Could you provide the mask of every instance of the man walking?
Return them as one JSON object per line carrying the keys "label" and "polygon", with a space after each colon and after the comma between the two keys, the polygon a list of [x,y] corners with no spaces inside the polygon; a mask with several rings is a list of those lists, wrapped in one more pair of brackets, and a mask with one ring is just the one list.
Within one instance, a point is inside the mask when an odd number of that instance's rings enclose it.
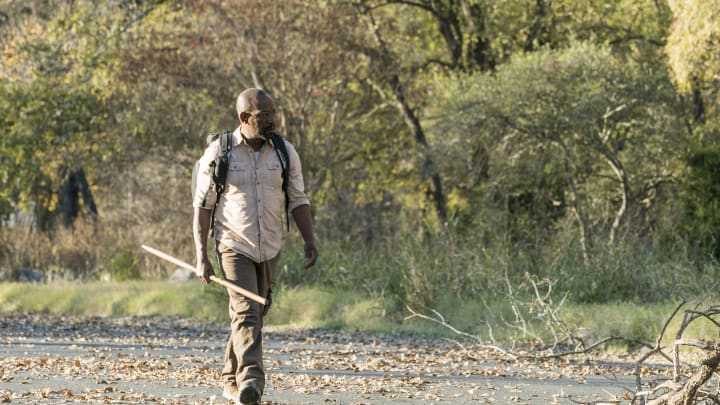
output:
{"label": "man walking", "polygon": [[[212,142],[200,158],[193,203],[194,210],[193,231],[196,253],[196,275],[206,282],[213,273],[207,251],[207,239],[214,214],[213,235],[222,272],[225,279],[268,300],[267,305],[261,305],[241,295],[228,291],[231,331],[225,353],[222,375],[224,382],[223,396],[227,399],[244,404],[259,404],[265,385],[265,375],[262,356],[262,333],[263,319],[271,304],[271,284],[280,253],[283,223],[282,214],[287,206],[305,242],[305,269],[313,266],[318,256],[315,246],[309,200],[305,194],[300,159],[292,144],[279,137],[274,137],[276,113],[273,99],[263,89],[251,88],[242,92],[237,98],[236,107],[240,124],[228,141],[230,145],[229,161],[224,190],[218,195],[213,180],[213,163],[221,148],[219,140]],[[288,162],[279,150],[278,140],[284,142]],[[283,189],[283,167],[288,169],[285,193]]]}

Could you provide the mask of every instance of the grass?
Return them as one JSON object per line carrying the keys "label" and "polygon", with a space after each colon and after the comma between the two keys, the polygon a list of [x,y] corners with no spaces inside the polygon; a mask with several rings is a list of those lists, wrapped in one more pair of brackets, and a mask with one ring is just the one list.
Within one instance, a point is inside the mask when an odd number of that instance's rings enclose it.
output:
{"label": "grass", "polygon": [[[38,284],[0,283],[0,312],[40,312],[58,314],[109,316],[145,316],[150,315],[175,316],[223,321],[227,319],[227,299],[223,289],[215,285],[204,285],[197,282],[181,283],[172,283],[156,281],[125,281],[113,282]],[[363,297],[358,294],[334,292],[317,288],[293,288],[273,293],[273,308],[267,319],[268,324],[307,328],[342,328],[383,331],[390,331],[397,327],[396,323],[386,319],[383,315],[381,302]]]}
{"label": "grass", "polygon": [[[221,287],[194,282],[184,283],[172,283],[156,281],[107,282],[42,284],[0,283],[0,312],[41,312],[63,314],[108,316],[137,316],[154,315],[209,319],[221,322],[227,320],[227,304],[225,294]],[[381,300],[368,297],[354,291],[342,291],[313,287],[293,287],[274,292],[274,303],[266,323],[271,325],[306,328],[334,328],[388,333],[401,332],[439,336],[454,336],[446,327],[421,319],[404,319],[409,313],[387,314]],[[580,304],[566,303],[560,311],[560,317],[567,326],[577,331],[589,343],[606,336],[617,335],[649,342],[653,341],[666,319],[675,307],[676,303],[638,305],[625,303],[593,304]],[[486,305],[476,301],[464,301],[448,298],[441,301],[437,309],[452,326],[486,340],[493,338],[499,341],[530,339],[499,321],[501,315],[506,320],[514,319],[509,304],[499,301]],[[686,332],[686,337],[715,337],[718,329],[709,322],[698,322]],[[681,319],[677,316],[668,329],[667,339],[672,339]],[[534,322],[529,327],[535,333],[548,335]],[[430,309],[413,308],[430,315]]]}
{"label": "grass", "polygon": [[226,310],[219,311],[221,296],[225,293],[215,286],[207,286],[197,283],[178,283],[135,281],[108,283],[102,282],[80,283],[36,284],[0,283],[0,312],[43,312],[61,314],[112,316],[132,316],[159,315],[219,319],[226,315]]}
{"label": "grass", "polygon": [[[595,340],[601,337],[610,336],[621,336],[653,344],[663,326],[680,302],[660,303],[640,305],[630,303],[590,304],[575,307],[571,306],[566,310],[564,315],[570,324],[578,325],[579,330]],[[683,332],[683,338],[691,338],[717,340],[718,329],[716,324],[705,318],[694,320]],[[684,311],[692,308],[692,302],[681,308],[668,324],[663,340],[664,344],[669,345],[673,342],[682,323]]]}

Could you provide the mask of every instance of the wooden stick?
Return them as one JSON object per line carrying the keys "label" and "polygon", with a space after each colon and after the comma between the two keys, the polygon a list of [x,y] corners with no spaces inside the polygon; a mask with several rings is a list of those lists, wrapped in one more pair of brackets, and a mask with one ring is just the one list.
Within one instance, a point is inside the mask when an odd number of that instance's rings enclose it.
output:
{"label": "wooden stick", "polygon": [[[211,275],[210,280],[234,292],[242,295],[254,301],[263,305],[267,305],[267,300],[264,298],[248,290],[242,288],[224,279]],[[141,245],[141,248],[150,253],[160,258],[175,264],[185,269],[195,272],[195,267],[183,261],[156,249],[145,245]]]}

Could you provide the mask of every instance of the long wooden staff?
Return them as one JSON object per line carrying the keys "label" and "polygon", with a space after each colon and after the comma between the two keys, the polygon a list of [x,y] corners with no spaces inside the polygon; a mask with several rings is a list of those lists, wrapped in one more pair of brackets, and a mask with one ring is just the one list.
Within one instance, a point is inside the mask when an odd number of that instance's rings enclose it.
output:
{"label": "long wooden staff", "polygon": [[[242,295],[254,301],[263,305],[267,305],[267,300],[264,298],[248,290],[242,288],[226,280],[213,275],[210,276],[210,280],[234,292]],[[185,269],[195,272],[195,267],[172,256],[149,246],[145,245],[141,245],[142,249],[158,257],[175,264]]]}

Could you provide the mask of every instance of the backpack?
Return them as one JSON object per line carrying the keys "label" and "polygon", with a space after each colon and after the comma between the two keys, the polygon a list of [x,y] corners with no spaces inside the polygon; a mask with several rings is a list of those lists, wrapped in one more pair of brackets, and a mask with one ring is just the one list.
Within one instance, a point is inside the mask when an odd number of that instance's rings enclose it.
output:
{"label": "backpack", "polygon": [[[219,133],[211,134],[207,138],[207,146],[219,138],[220,142],[218,153],[210,165],[213,169],[212,179],[217,194],[216,205],[220,198],[220,196],[225,190],[230,154],[232,147],[232,131],[227,131]],[[286,226],[289,231],[289,200],[287,192],[287,188],[289,180],[289,155],[286,147],[284,138],[276,133],[272,133],[271,138],[282,169],[282,188],[285,198],[285,204]],[[199,160],[195,162],[192,173],[192,187],[191,191],[194,197],[197,181],[197,176],[199,168]]]}

